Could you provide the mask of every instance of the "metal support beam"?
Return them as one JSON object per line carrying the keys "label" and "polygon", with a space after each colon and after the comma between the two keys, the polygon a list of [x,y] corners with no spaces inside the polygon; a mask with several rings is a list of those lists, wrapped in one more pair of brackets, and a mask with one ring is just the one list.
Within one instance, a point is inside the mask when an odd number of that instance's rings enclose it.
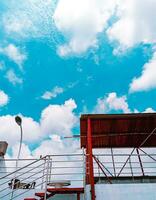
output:
{"label": "metal support beam", "polygon": [[111,149],[112,161],[113,165],[114,175],[116,178],[116,173],[115,164],[114,155],[112,147]]}
{"label": "metal support beam", "polygon": [[[93,157],[94,159],[101,170],[107,179],[110,184],[112,184],[111,180],[110,179],[107,175],[104,170],[100,164],[101,164],[98,159],[94,156]],[[104,167],[104,166],[103,165],[103,167]]]}
{"label": "metal support beam", "polygon": [[145,175],[142,162],[141,159],[138,148],[136,148],[137,153],[140,165],[140,166],[142,173],[143,177]]}
{"label": "metal support beam", "polygon": [[135,149],[134,147],[131,153],[128,157],[126,161],[119,172],[117,176],[118,177],[119,177],[124,168],[132,155]]}
{"label": "metal support beam", "polygon": [[143,150],[140,148],[139,147],[140,152],[141,150],[142,152],[153,160],[156,161],[156,159],[152,157],[152,156],[148,154]]}
{"label": "metal support beam", "polygon": [[94,174],[93,163],[93,159],[92,144],[92,137],[91,126],[91,122],[90,118],[88,118],[87,123],[87,151],[88,155],[89,167],[89,182],[91,186],[91,200],[95,200],[95,191],[94,178]]}
{"label": "metal support beam", "polygon": [[77,193],[77,200],[80,200],[80,193]]}

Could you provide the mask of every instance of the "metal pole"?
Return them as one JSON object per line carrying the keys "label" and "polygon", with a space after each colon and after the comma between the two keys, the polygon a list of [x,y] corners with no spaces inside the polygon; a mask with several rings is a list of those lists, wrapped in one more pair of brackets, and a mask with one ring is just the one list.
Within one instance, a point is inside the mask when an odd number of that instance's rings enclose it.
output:
{"label": "metal pole", "polygon": [[89,158],[88,161],[89,159],[89,182],[91,186],[91,200],[95,200],[95,190],[94,179],[94,175],[93,160],[92,145],[92,137],[91,126],[91,122],[90,118],[88,118],[87,125],[88,125],[87,128],[87,142]]}
{"label": "metal pole", "polygon": [[12,184],[12,189],[11,196],[10,200],[12,200],[14,192],[14,188],[15,184],[19,185],[18,184],[18,183],[19,182],[15,183],[16,176],[16,172],[18,168],[19,159],[21,151],[22,144],[23,138],[23,133],[22,124],[18,125],[20,126],[20,144],[17,157],[15,168],[15,174]]}
{"label": "metal pole", "polygon": [[133,180],[134,180],[133,170],[132,167],[131,158],[129,158],[129,162],[131,173]]}
{"label": "metal pole", "polygon": [[136,148],[137,153],[140,165],[143,177],[145,175],[144,172],[144,171],[141,159],[138,148]]}
{"label": "metal pole", "polygon": [[46,176],[45,185],[44,196],[44,200],[47,200],[47,186],[49,175],[50,161],[50,156],[47,156],[46,159],[47,164],[46,167],[47,167],[46,170]]}
{"label": "metal pole", "polygon": [[116,174],[115,163],[114,158],[113,149],[111,148],[112,161],[113,163],[114,175],[116,178]]}
{"label": "metal pole", "polygon": [[[86,169],[86,165],[85,152],[84,147],[82,148],[83,152],[83,185],[84,191],[85,191],[87,190],[85,190],[86,184],[86,179],[85,175]],[[83,200],[85,200],[85,192],[84,193],[83,196]]]}
{"label": "metal pole", "polygon": [[135,149],[134,147],[131,153],[128,157],[126,161],[119,172],[117,176],[118,177],[119,177],[124,168],[132,155]]}
{"label": "metal pole", "polygon": [[23,132],[22,125],[20,125],[20,144],[17,158],[16,166],[16,170],[17,170],[19,161],[19,159],[21,151],[22,144],[23,136]]}

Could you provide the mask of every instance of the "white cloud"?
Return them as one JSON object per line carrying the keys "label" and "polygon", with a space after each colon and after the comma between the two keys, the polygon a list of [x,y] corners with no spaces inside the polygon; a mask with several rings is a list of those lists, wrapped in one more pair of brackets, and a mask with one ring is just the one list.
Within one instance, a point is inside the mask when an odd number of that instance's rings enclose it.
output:
{"label": "white cloud", "polygon": [[155,88],[156,88],[156,52],[155,52],[151,60],[143,66],[143,68],[141,76],[137,78],[136,77],[133,79],[131,84],[130,85],[130,92],[144,91],[149,90]]}
{"label": "white cloud", "polygon": [[[7,5],[8,9],[3,13],[1,21],[2,22],[5,33],[8,36],[12,38],[12,37],[18,39],[22,39],[46,37],[53,37],[54,27],[52,20],[52,16],[56,0],[40,0],[36,1],[32,0],[22,1],[24,0],[18,0],[18,5],[16,0],[12,0],[11,2],[9,1]],[[50,38],[51,41],[54,38]]]}
{"label": "white cloud", "polygon": [[22,84],[23,83],[23,79],[18,77],[12,69],[11,69],[7,71],[6,76],[6,77],[9,81],[10,82],[14,85],[18,84]]}
{"label": "white cloud", "polygon": [[8,96],[4,91],[0,90],[0,107],[7,105],[9,101],[9,97]]}
{"label": "white cloud", "polygon": [[[24,143],[22,143],[22,146],[20,154],[20,158],[28,159],[32,159],[33,157],[31,150],[30,151],[29,146]],[[17,158],[18,153],[19,149],[19,143],[15,143],[17,144],[13,145],[11,149],[12,149],[12,156],[10,157],[14,158]],[[26,165],[26,162],[19,162],[19,164],[23,164]],[[31,161],[26,161],[29,162]]]}
{"label": "white cloud", "polygon": [[59,1],[55,10],[53,18],[55,22],[57,29],[67,38],[69,38],[69,42],[62,45],[58,47],[58,52],[60,56],[66,56],[72,54],[79,54],[84,53],[91,47],[97,47],[98,45],[97,37],[98,33],[101,33],[107,26],[108,19],[109,19],[113,12],[115,4],[115,0],[104,0],[106,1],[98,0],[59,0]]}
{"label": "white cloud", "polygon": [[[73,112],[76,107],[76,104],[74,100],[70,99],[63,104],[61,105],[50,105],[43,110],[41,114],[41,118],[39,122],[35,121],[33,118],[24,116],[21,115],[22,119],[23,129],[23,141],[29,143],[42,140],[48,136],[52,138],[52,139],[56,141],[56,137],[53,136],[57,135],[64,136],[70,135],[72,134],[72,130],[77,124],[77,118],[74,112]],[[19,141],[20,137],[20,132],[19,128],[15,122],[15,116],[10,115],[6,115],[4,116],[0,116],[0,136],[1,140],[7,141],[11,147],[12,146],[14,145]],[[0,105],[4,105],[4,101],[3,104]]]}
{"label": "white cloud", "polygon": [[149,107],[150,108],[146,108],[144,112],[145,113],[155,113],[156,112],[153,108]]}
{"label": "white cloud", "polygon": [[131,111],[128,105],[127,101],[127,97],[125,96],[118,97],[116,93],[115,92],[111,92],[113,93],[110,93],[106,96],[103,98],[99,98],[97,99],[97,103],[94,109],[94,112],[99,113],[107,113],[113,110],[117,111],[121,111],[125,113],[130,113]]}
{"label": "white cloud", "polygon": [[[49,139],[51,140],[44,140],[39,147],[36,148],[32,153],[34,157],[39,157],[39,155],[46,156],[44,155],[64,154],[73,153],[77,151],[80,146],[79,142],[77,140],[69,139],[71,140],[61,139],[57,140],[53,138]],[[57,137],[59,137],[58,135]]]}
{"label": "white cloud", "polygon": [[64,89],[61,87],[56,86],[50,91],[46,91],[42,96],[42,98],[48,100],[56,97],[60,94],[64,92]]}
{"label": "white cloud", "polygon": [[156,1],[154,0],[127,0],[121,1],[123,0],[118,0],[118,9],[117,15],[119,19],[113,24],[113,26],[108,29],[107,33],[109,37],[110,40],[114,41],[114,40],[118,41],[121,47],[121,49],[133,47],[135,45],[141,43],[147,43],[151,44],[156,43],[156,32],[155,34],[156,26],[156,21],[154,20],[156,17],[156,11],[155,13],[156,5]]}
{"label": "white cloud", "polygon": [[[7,141],[9,144],[11,146],[15,144],[19,141],[20,137],[20,132],[19,128],[15,122],[14,116],[10,115],[6,115],[4,116],[0,116],[0,128],[1,126],[0,132],[0,136],[1,140]],[[22,116],[23,126],[24,133],[23,136],[23,141],[27,142],[31,142],[37,140],[41,136],[40,125],[35,121],[31,118]]]}
{"label": "white cloud", "polygon": [[55,134],[63,136],[65,135],[69,135],[73,132],[71,132],[72,128],[76,125],[77,121],[77,118],[73,112],[73,110],[77,107],[75,101],[71,99],[67,100],[69,101],[64,101],[66,102],[62,105],[50,105],[45,109],[42,111],[41,118],[41,122],[40,120],[42,132],[48,134]]}
{"label": "white cloud", "polygon": [[19,47],[17,47],[13,44],[9,44],[9,45],[3,48],[0,48],[0,53],[2,53],[8,57],[10,59],[16,63],[17,65],[21,66],[26,59],[27,58],[26,54],[23,53]]}

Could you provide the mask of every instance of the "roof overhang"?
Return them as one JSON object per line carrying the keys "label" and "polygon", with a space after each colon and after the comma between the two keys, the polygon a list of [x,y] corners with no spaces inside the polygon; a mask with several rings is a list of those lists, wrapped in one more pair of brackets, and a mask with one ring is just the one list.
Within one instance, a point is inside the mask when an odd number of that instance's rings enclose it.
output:
{"label": "roof overhang", "polygon": [[91,124],[92,144],[93,148],[120,148],[139,147],[148,136],[151,135],[147,140],[142,146],[143,147],[156,147],[156,134],[152,134],[150,133],[156,128],[156,113],[138,113],[136,114],[93,114],[81,115],[80,122],[80,127],[81,147],[82,147],[86,148],[87,140],[87,122],[89,118],[91,122]]}

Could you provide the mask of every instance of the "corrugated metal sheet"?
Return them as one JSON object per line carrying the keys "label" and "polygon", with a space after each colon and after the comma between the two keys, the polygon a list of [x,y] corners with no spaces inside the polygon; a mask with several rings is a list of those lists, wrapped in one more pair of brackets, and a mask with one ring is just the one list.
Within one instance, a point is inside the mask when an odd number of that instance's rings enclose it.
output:
{"label": "corrugated metal sheet", "polygon": [[[112,114],[86,115],[82,115],[80,119],[81,144],[81,147],[86,147],[87,125],[87,119],[90,118],[91,122],[93,148],[108,148],[112,147],[116,148],[125,147],[139,147],[140,145],[154,129],[156,126],[156,113],[143,113],[139,114]],[[153,134],[144,144],[142,147],[156,147],[156,134]]]}

